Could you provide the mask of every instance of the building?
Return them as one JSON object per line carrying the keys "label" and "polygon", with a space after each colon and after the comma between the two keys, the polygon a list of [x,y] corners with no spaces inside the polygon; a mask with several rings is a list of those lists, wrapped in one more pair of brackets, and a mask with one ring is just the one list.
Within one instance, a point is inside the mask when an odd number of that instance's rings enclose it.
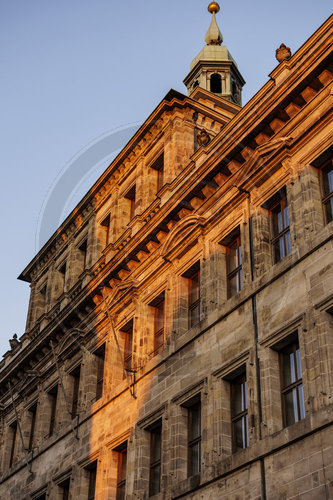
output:
{"label": "building", "polygon": [[333,99],[332,16],[292,55],[285,45],[276,51],[279,63],[258,93],[241,108],[241,91],[244,81],[223,40],[215,19],[219,6],[211,1],[212,22],[205,39],[207,44],[192,64],[185,82],[190,96],[171,90],[74,210],[19,277],[32,285],[26,332],[13,340],[0,365],[1,443],[0,498],[14,499],[195,499],[327,499],[333,497],[332,389],[333,385],[333,221],[332,108]]}

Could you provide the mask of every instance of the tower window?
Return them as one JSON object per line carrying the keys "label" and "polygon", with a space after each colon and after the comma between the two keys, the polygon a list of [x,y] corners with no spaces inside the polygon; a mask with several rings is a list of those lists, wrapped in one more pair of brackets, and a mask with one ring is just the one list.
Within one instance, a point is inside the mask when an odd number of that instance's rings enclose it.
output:
{"label": "tower window", "polygon": [[211,82],[210,84],[211,88],[211,92],[219,94],[223,93],[222,92],[222,82],[221,75],[220,75],[216,73],[211,75]]}

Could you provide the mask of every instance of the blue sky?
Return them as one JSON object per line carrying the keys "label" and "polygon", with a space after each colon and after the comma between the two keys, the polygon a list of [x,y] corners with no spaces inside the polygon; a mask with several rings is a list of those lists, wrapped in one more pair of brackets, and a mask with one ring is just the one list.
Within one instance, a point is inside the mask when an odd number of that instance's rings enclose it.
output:
{"label": "blue sky", "polygon": [[[8,339],[16,332],[19,336],[24,333],[30,286],[16,279],[37,251],[40,244],[39,226],[48,197],[55,184],[78,154],[99,138],[118,130],[128,130],[128,125],[143,122],[171,87],[186,93],[182,81],[188,72],[190,63],[204,45],[204,36],[210,22],[206,0],[133,1],[95,0],[0,0],[0,42],[1,90],[0,113],[1,236],[2,285],[0,289],[0,307],[1,321],[0,354],[9,349]],[[294,51],[322,24],[332,11],[332,0],[281,0],[277,2],[257,0],[224,0],[217,18],[224,40],[246,81],[243,97],[245,103],[268,79],[268,75],[276,65],[275,50],[283,41]],[[80,199],[108,163],[105,158],[77,183],[74,191],[61,202],[59,221]],[[50,237],[56,228],[51,223],[47,230]]]}

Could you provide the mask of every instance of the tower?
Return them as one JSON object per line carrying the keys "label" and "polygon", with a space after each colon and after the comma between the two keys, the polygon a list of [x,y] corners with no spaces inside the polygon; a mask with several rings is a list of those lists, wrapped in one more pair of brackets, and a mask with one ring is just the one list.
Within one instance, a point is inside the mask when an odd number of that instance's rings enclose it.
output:
{"label": "tower", "polygon": [[212,14],[211,24],[206,34],[205,39],[206,44],[197,56],[193,60],[190,67],[190,72],[183,81],[188,90],[189,97],[198,86],[228,100],[241,105],[241,92],[245,82],[239,71],[236,63],[225,45],[222,45],[223,37],[216,20],[216,15],[220,9],[218,2],[211,2],[208,7],[208,11]]}

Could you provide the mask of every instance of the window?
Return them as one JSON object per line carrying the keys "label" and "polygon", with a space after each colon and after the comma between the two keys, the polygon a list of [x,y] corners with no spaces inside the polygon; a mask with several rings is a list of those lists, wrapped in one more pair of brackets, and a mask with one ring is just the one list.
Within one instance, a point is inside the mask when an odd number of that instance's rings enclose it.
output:
{"label": "window", "polygon": [[152,496],[160,492],[161,466],[161,448],[162,426],[162,422],[160,421],[149,429],[150,435],[150,464],[149,487],[149,496]]}
{"label": "window", "polygon": [[201,403],[202,402],[198,401],[188,407],[188,476],[191,476],[200,472],[201,468]]}
{"label": "window", "polygon": [[227,292],[228,298],[238,293],[242,289],[243,285],[242,257],[240,234],[239,227],[237,230],[232,233],[229,238],[224,240],[227,243],[226,248],[227,274]]}
{"label": "window", "polygon": [[116,500],[125,500],[126,485],[127,463],[127,443],[124,443],[118,447],[114,451],[118,452],[118,460],[117,481]]}
{"label": "window", "polygon": [[129,200],[129,219],[132,220],[135,214],[135,208],[136,190],[136,186],[134,185],[127,193],[125,196],[126,199]]}
{"label": "window", "polygon": [[188,279],[188,306],[189,328],[197,324],[200,320],[200,261],[193,266],[182,276]]}
{"label": "window", "polygon": [[155,170],[157,175],[157,192],[163,187],[164,183],[164,153],[162,153],[152,165],[151,168]]}
{"label": "window", "polygon": [[45,302],[46,298],[47,288],[47,284],[44,284],[40,290],[40,293],[43,297]]}
{"label": "window", "polygon": [[282,397],[282,405],[283,409],[284,425],[288,426],[305,418],[304,397],[302,379],[302,373],[299,344],[297,340],[283,348],[280,352],[281,387]]}
{"label": "window", "polygon": [[69,500],[70,484],[70,478],[67,478],[66,480],[59,484],[59,487],[61,491],[61,499],[64,500]]}
{"label": "window", "polygon": [[248,414],[247,391],[247,384],[246,375],[245,373],[231,381],[231,413],[232,431],[233,451],[237,451],[245,448],[249,446]]}
{"label": "window", "polygon": [[222,93],[222,82],[221,75],[220,75],[216,73],[211,75],[210,83],[211,87],[211,92],[219,94]]}
{"label": "window", "polygon": [[86,468],[86,469],[88,473],[88,500],[94,500],[95,498],[96,487],[97,469],[97,461],[95,461]]}
{"label": "window", "polygon": [[57,399],[58,395],[58,386],[55,386],[52,390],[48,392],[48,395],[50,403],[50,420],[49,433],[49,437],[51,437],[54,433],[55,429],[56,417]]}
{"label": "window", "polygon": [[65,290],[65,286],[66,270],[66,262],[65,262],[58,268],[59,276],[60,274],[59,292],[60,296]]}
{"label": "window", "polygon": [[82,255],[82,265],[84,271],[86,269],[87,259],[87,240],[85,240],[78,248]]}
{"label": "window", "polygon": [[80,380],[81,368],[79,365],[77,368],[70,373],[70,375],[72,379],[72,386],[73,390],[72,395],[72,399],[71,414],[72,420],[76,417],[78,413],[79,393]]}
{"label": "window", "polygon": [[323,199],[322,199],[325,211],[325,216],[327,224],[333,220],[333,161],[331,158],[323,165],[322,170],[322,181]]}
{"label": "window", "polygon": [[290,236],[289,217],[289,213],[286,196],[283,194],[280,200],[271,208],[272,222],[273,237],[271,241],[274,249],[274,261],[277,262],[281,260],[289,254],[291,253],[291,241]]}
{"label": "window", "polygon": [[36,424],[37,404],[35,404],[30,408],[29,408],[30,422],[30,428],[29,441],[28,450],[31,451],[33,447],[35,431]]}
{"label": "window", "polygon": [[[124,344],[124,365],[126,370],[131,371],[133,370],[133,320],[131,320],[120,330],[125,333]],[[125,373],[124,376],[125,378]]]}
{"label": "window", "polygon": [[17,437],[17,422],[14,422],[14,423],[10,425],[10,435],[11,443],[10,448],[9,467],[13,467],[12,466],[14,462],[15,454],[16,443]]}
{"label": "window", "polygon": [[158,354],[163,350],[164,346],[164,323],[165,301],[165,296],[164,292],[158,296],[150,305],[154,310],[154,348],[152,354],[154,356]]}
{"label": "window", "polygon": [[96,393],[96,400],[100,399],[101,398],[103,394],[104,376],[105,354],[105,344],[104,344],[98,349],[97,349],[94,353],[97,358],[97,372]]}
{"label": "window", "polygon": [[109,242],[110,224],[110,214],[108,214],[101,223],[101,225],[103,229],[103,239],[102,246],[104,247],[108,246]]}

